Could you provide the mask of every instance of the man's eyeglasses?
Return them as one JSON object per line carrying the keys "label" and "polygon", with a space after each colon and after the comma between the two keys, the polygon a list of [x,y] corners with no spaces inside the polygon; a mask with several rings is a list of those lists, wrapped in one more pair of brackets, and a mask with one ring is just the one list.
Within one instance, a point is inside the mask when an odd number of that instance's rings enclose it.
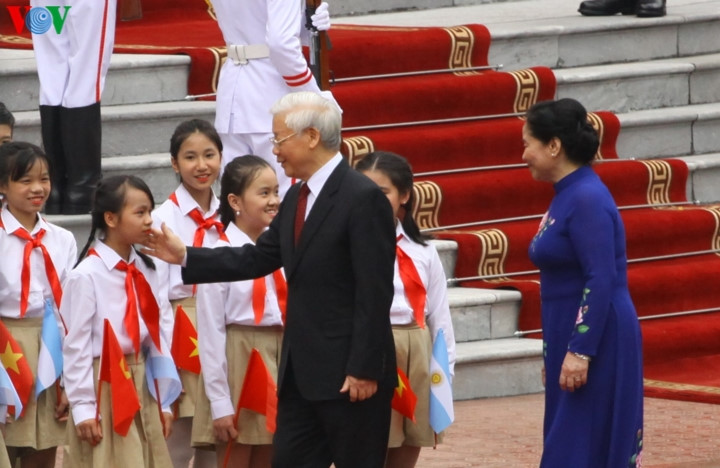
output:
{"label": "man's eyeglasses", "polygon": [[274,137],[272,137],[268,140],[273,144],[274,147],[278,148],[283,142],[296,135],[297,135],[297,132],[295,132],[291,134],[278,140]]}

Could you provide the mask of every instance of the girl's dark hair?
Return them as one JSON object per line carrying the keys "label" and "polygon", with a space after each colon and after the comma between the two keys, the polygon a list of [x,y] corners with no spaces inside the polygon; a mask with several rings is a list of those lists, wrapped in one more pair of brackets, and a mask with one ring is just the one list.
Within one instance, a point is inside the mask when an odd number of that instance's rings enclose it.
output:
{"label": "girl's dark hair", "polygon": [[[107,226],[104,216],[105,212],[119,213],[125,205],[126,199],[127,188],[130,187],[140,190],[147,195],[151,203],[151,209],[154,209],[155,204],[153,195],[146,183],[138,177],[133,175],[119,175],[101,179],[98,183],[93,196],[91,214],[91,231],[88,240],[80,254],[76,266],[82,259],[86,257],[91,245],[94,242],[97,231],[106,232]],[[151,258],[136,249],[136,252],[141,258],[147,267],[155,270],[155,265]]]}
{"label": "girl's dark hair", "polygon": [[268,162],[258,156],[252,155],[245,155],[234,159],[227,164],[224,170],[221,180],[221,190],[219,212],[221,221],[225,228],[235,220],[235,210],[230,206],[227,195],[234,194],[240,197],[264,168],[270,168],[274,170]]}
{"label": "girl's dark hair", "polygon": [[577,100],[567,98],[554,101],[548,101],[536,103],[528,110],[526,124],[531,135],[546,144],[556,137],[559,139],[569,160],[577,164],[586,165],[590,164],[595,157],[599,146],[599,139],[597,133],[587,119],[587,111]]}
{"label": "girl's dark hair", "polygon": [[15,141],[0,145],[0,184],[6,184],[12,181],[18,181],[30,170],[37,161],[42,161],[49,169],[49,163],[43,150],[39,147],[31,143]]}
{"label": "girl's dark hair", "polygon": [[422,234],[413,217],[414,198],[413,183],[413,175],[411,166],[405,158],[392,152],[380,151],[376,151],[368,154],[356,164],[355,169],[361,172],[379,171],[386,175],[402,196],[409,193],[409,200],[402,206],[405,212],[401,220],[402,225],[405,232],[414,242],[423,245],[427,245],[427,241],[430,237]]}
{"label": "girl's dark hair", "polygon": [[177,158],[181,146],[188,137],[194,133],[199,132],[206,136],[218,149],[221,153],[223,149],[222,142],[216,130],[212,124],[205,120],[199,119],[192,119],[180,123],[176,128],[170,140],[170,153],[173,159]]}

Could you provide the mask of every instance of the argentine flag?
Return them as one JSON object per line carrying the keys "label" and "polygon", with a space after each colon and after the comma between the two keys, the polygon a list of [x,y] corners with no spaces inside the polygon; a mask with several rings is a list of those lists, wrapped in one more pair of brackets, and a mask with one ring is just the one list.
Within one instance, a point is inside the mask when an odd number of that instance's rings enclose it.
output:
{"label": "argentine flag", "polygon": [[0,365],[0,423],[5,423],[7,410],[7,406],[15,406],[15,414],[22,414],[23,406],[19,396],[10,378],[4,365]]}
{"label": "argentine flag", "polygon": [[41,334],[41,344],[38,359],[37,375],[35,387],[36,391],[36,398],[40,393],[54,384],[61,374],[63,366],[61,338],[57,320],[54,313],[52,299],[46,299]]}
{"label": "argentine flag", "polygon": [[[155,346],[151,344],[146,356],[146,378],[148,389],[155,400],[159,402],[162,408],[167,408],[180,396],[182,389],[182,385],[173,359],[159,352]],[[160,394],[156,391],[156,383]]]}
{"label": "argentine flag", "polygon": [[431,384],[430,400],[429,404],[430,410],[430,424],[435,433],[439,433],[446,429],[454,420],[454,415],[452,391],[449,368],[449,362],[446,343],[442,329],[439,329],[434,341],[432,355],[430,364]]}

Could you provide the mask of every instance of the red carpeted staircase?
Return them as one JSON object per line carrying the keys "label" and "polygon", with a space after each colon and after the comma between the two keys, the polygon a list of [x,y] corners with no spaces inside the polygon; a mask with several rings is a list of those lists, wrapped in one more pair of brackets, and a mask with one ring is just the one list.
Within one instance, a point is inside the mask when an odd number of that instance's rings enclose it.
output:
{"label": "red carpeted staircase", "polygon": [[[552,197],[552,186],[535,182],[522,164],[521,116],[533,103],[555,97],[556,81],[551,69],[539,67],[509,72],[493,70],[456,71],[486,65],[491,36],[483,25],[472,25],[443,28],[398,28],[342,25],[332,28],[331,75],[339,80],[362,76],[440,69],[457,70],[438,74],[338,82],[331,89],[344,111],[344,154],[353,162],[374,149],[394,151],[410,159],[416,173],[417,219],[422,227],[432,230],[439,238],[456,240],[459,250],[454,280],[462,286],[519,289],[523,295],[519,329],[525,332],[540,329],[538,273],[527,257],[527,248]],[[640,317],[653,317],[642,322],[648,395],[720,403],[720,372],[708,373],[708,369],[720,370],[720,312],[672,316],[680,312],[719,309],[720,300],[716,294],[720,259],[712,250],[720,247],[720,207],[696,206],[686,202],[687,166],[678,160],[620,161],[614,147],[621,126],[613,113],[595,112],[590,117],[602,140],[596,168],[619,204],[627,233],[630,289]],[[224,41],[204,0],[143,0],[143,19],[117,25],[116,52],[134,53],[189,54],[192,59],[189,94],[214,93],[219,67],[225,57]],[[7,16],[6,5],[28,4],[28,0],[0,0],[0,47],[31,48],[28,32],[18,35]]]}

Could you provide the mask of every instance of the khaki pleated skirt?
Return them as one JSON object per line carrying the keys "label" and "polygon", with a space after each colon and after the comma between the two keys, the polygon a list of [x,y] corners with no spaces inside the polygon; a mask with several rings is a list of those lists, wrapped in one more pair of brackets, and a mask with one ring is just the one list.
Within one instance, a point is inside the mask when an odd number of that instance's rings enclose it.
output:
{"label": "khaki pleated skirt", "polygon": [[404,446],[423,447],[431,447],[435,445],[435,439],[434,432],[429,423],[429,405],[431,378],[429,369],[432,351],[432,341],[428,327],[422,328],[413,323],[409,325],[392,326],[395,343],[397,364],[407,375],[410,385],[417,398],[417,402],[415,410],[415,422],[405,417],[397,411],[392,411],[388,448]]}
{"label": "khaki pleated skirt", "polygon": [[[73,468],[173,468],[165,439],[162,432],[162,424],[156,400],[152,398],[146,383],[144,358],[141,353],[136,359],[135,354],[126,354],[125,358],[135,386],[141,406],[126,436],[122,436],[113,431],[112,397],[109,382],[100,382],[101,400],[100,404],[101,426],[103,437],[99,444],[94,447],[78,438],[71,412],[67,428],[68,444],[65,448],[63,465]],[[93,364],[96,396],[98,393],[98,380],[99,358],[95,358]]]}
{"label": "khaki pleated skirt", "polygon": [[[176,407],[176,418],[194,417],[196,411],[195,409],[198,401],[205,401],[209,405],[203,386],[199,383],[200,375],[194,373],[183,369],[178,369],[178,373],[182,384],[183,392],[175,403]],[[176,313],[177,306],[181,304],[192,324],[197,328],[196,311],[196,297],[190,297],[171,301],[173,313]]]}
{"label": "khaki pleated skirt", "polygon": [[7,450],[2,433],[0,431],[0,468],[12,468],[8,455]]}
{"label": "khaki pleated skirt", "polygon": [[[5,434],[5,446],[10,447],[28,447],[38,450],[64,445],[66,440],[66,422],[60,422],[55,417],[55,408],[57,404],[57,389],[53,386],[42,392],[36,400],[35,395],[35,386],[33,386],[29,400],[25,406],[23,415],[19,420],[8,417]],[[17,319],[3,318],[2,321],[22,350],[34,377],[37,373],[38,358],[41,340],[42,318],[29,318]]]}
{"label": "khaki pleated skirt", "polygon": [[[234,325],[227,325],[226,330],[226,349],[228,376],[228,380],[233,406],[236,407],[246,372],[249,359],[253,348],[258,350],[269,372],[277,383],[278,367],[280,357],[283,332],[281,326],[262,327]],[[239,433],[235,441],[242,444],[255,445],[271,444],[273,434],[267,431],[265,416],[246,409],[241,409],[237,427]],[[216,443],[213,431],[213,422],[210,404],[206,397],[207,407],[203,402],[199,403],[193,424],[192,437],[192,446],[201,446]]]}

